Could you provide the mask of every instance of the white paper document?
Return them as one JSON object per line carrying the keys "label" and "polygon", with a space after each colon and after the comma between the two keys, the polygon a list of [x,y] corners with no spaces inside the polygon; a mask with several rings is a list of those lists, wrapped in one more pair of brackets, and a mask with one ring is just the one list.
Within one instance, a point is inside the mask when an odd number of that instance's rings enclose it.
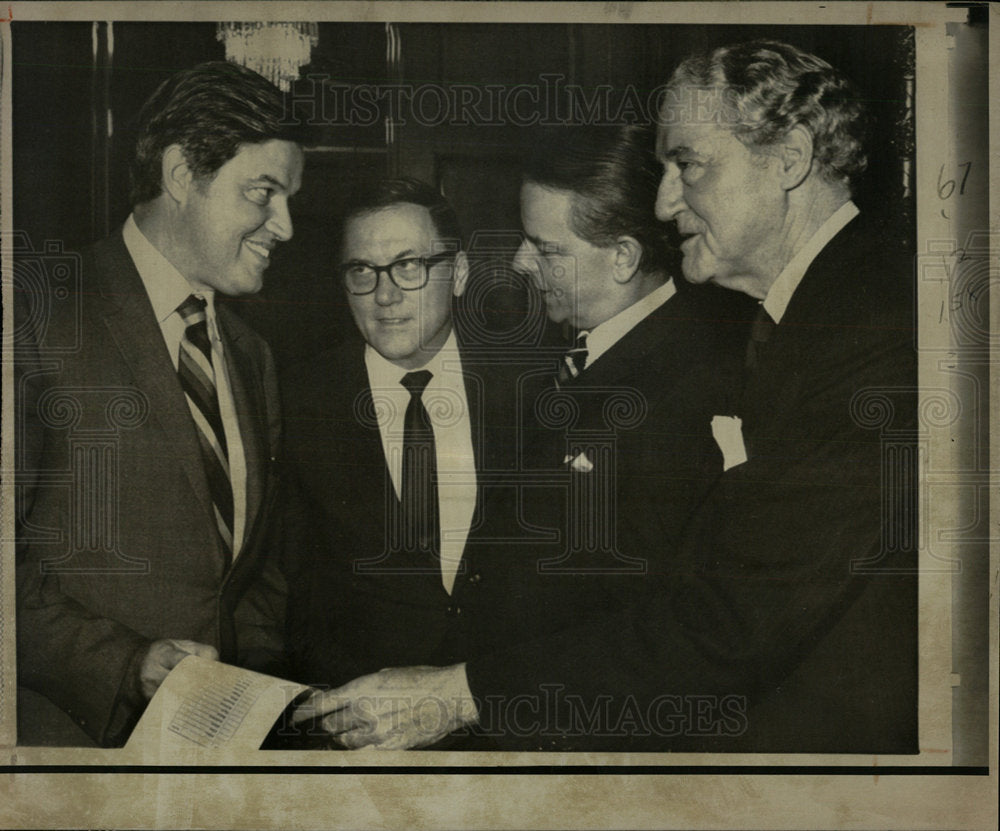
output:
{"label": "white paper document", "polygon": [[183,659],[170,673],[161,685],[129,738],[126,749],[149,755],[155,753],[166,756],[214,751],[239,752],[258,750],[284,711],[310,687],[192,655]]}

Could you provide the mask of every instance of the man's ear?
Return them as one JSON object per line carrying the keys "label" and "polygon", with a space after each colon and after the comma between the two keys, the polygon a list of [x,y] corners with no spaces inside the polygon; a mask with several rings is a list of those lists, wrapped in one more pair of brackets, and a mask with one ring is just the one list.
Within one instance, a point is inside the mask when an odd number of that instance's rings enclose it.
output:
{"label": "man's ear", "polygon": [[469,274],[469,265],[467,255],[465,251],[459,251],[456,255],[454,263],[454,271],[453,294],[456,297],[460,297],[465,291]]}
{"label": "man's ear", "polygon": [[802,125],[795,125],[778,144],[778,155],[782,185],[785,190],[792,190],[803,182],[810,172],[813,162],[813,140],[810,131]]}
{"label": "man's ear", "polygon": [[187,199],[194,180],[194,175],[179,144],[173,144],[164,149],[161,165],[162,186],[165,193],[169,195],[171,199],[180,204],[184,204]]}
{"label": "man's ear", "polygon": [[628,283],[634,276],[638,270],[642,255],[642,245],[632,236],[623,236],[618,238],[614,245],[613,278],[616,283],[623,284]]}

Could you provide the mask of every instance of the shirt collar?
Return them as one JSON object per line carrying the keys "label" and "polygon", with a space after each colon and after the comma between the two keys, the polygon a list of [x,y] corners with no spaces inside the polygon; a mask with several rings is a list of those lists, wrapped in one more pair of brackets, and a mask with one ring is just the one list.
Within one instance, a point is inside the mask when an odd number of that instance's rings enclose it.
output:
{"label": "shirt collar", "polygon": [[761,304],[775,323],[779,323],[793,294],[804,276],[811,263],[824,247],[855,217],[859,214],[859,210],[853,201],[848,200],[823,223],[806,243],[793,257],[781,272],[770,288]]}
{"label": "shirt collar", "polygon": [[587,357],[584,368],[588,367],[640,322],[670,299],[677,292],[673,279],[668,279],[664,284],[658,287],[640,300],[587,332]]}
{"label": "shirt collar", "polygon": [[157,321],[162,324],[193,292],[207,300],[209,316],[214,313],[214,292],[210,290],[201,290],[194,292],[189,282],[163,255],[148,239],[139,228],[132,213],[125,222],[122,232],[124,242],[134,262],[151,303]]}
{"label": "shirt collar", "polygon": [[[365,361],[370,383],[371,389],[403,389],[400,385],[400,381],[409,370],[403,369],[387,359],[369,344],[365,346]],[[458,345],[454,327],[444,344],[420,369],[425,369],[431,372],[433,377],[429,385],[433,386],[445,372],[453,372],[461,366],[455,362],[459,359]]]}

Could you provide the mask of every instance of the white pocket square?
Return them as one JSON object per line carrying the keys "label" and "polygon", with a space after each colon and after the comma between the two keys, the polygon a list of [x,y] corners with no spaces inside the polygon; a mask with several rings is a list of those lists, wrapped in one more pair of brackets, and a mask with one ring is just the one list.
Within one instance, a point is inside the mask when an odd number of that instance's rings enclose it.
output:
{"label": "white pocket square", "polygon": [[712,418],[711,427],[713,436],[723,455],[724,465],[724,471],[748,461],[742,431],[742,422],[740,417],[716,415]]}
{"label": "white pocket square", "polygon": [[577,472],[588,473],[593,470],[594,465],[583,451],[575,457],[568,455],[564,458],[564,463],[569,463],[572,470]]}

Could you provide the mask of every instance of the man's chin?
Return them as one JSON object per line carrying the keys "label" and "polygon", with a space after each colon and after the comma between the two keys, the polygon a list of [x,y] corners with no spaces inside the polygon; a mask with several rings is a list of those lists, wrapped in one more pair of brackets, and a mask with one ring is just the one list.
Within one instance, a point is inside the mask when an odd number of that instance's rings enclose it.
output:
{"label": "man's chin", "polygon": [[419,364],[422,360],[421,355],[422,351],[419,346],[411,343],[395,343],[383,339],[371,342],[371,346],[384,358],[391,363],[403,366],[410,364]]}
{"label": "man's chin", "polygon": [[546,313],[549,321],[555,324],[560,324],[570,319],[570,310],[566,309],[562,304],[555,303],[550,301],[546,297]]}
{"label": "man's chin", "polygon": [[263,287],[264,281],[262,268],[259,273],[255,271],[247,271],[231,276],[231,279],[221,281],[216,290],[228,296],[243,296],[257,294]]}
{"label": "man's chin", "polygon": [[682,263],[682,271],[683,275],[688,282],[694,284],[702,284],[716,281],[716,276],[714,270],[710,270],[694,265],[689,266],[686,259]]}

